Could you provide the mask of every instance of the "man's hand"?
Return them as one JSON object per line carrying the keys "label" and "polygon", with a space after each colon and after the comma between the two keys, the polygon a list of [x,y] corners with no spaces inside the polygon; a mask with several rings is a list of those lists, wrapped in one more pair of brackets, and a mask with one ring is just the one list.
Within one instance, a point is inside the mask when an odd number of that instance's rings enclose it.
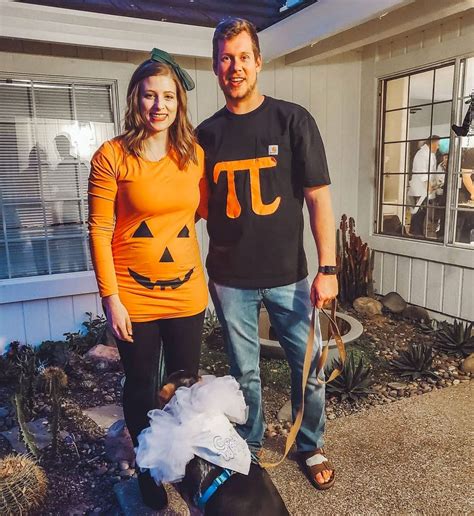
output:
{"label": "man's hand", "polygon": [[121,302],[117,294],[105,297],[102,300],[105,310],[108,323],[115,337],[121,340],[129,342],[133,342],[132,327],[129,315],[125,307]]}
{"label": "man's hand", "polygon": [[312,305],[319,309],[324,307],[324,305],[335,298],[338,293],[338,283],[336,275],[327,275],[320,273],[318,273],[313,282],[311,288],[310,297]]}

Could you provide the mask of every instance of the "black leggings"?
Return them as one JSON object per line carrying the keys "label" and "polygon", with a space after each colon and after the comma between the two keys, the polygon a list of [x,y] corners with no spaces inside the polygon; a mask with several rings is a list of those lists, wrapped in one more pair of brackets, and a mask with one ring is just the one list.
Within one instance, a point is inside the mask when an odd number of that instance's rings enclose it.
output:
{"label": "black leggings", "polygon": [[126,424],[132,438],[134,446],[138,446],[137,437],[141,431],[149,425],[147,415],[148,411],[158,407],[159,381],[159,365],[160,353],[163,343],[164,358],[167,375],[183,368],[192,373],[198,373],[202,330],[205,311],[193,316],[168,319],[162,319],[149,322],[132,323],[133,335],[133,343],[118,340],[117,343],[126,378],[123,394],[123,407]]}

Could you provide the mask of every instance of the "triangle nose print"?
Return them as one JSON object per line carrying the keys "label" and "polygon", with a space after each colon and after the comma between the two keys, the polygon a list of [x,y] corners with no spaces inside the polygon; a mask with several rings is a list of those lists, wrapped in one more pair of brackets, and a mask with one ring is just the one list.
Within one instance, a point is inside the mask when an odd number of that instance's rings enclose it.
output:
{"label": "triangle nose print", "polygon": [[174,261],[167,247],[166,247],[160,260],[161,263],[167,263],[172,262]]}

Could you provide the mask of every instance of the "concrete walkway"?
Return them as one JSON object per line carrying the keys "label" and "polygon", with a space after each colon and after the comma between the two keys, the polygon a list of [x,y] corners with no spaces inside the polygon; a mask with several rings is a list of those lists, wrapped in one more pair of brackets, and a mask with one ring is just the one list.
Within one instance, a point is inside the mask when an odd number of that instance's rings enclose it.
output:
{"label": "concrete walkway", "polygon": [[[271,474],[292,515],[390,515],[413,514],[448,515],[473,514],[474,508],[473,428],[474,414],[474,383],[472,382],[405,399],[351,416],[328,421],[325,450],[337,469],[337,481],[331,490],[324,492],[313,490],[294,461],[287,461],[276,469]],[[274,453],[268,453],[268,458],[277,457]]]}
{"label": "concrete walkway", "polygon": [[[369,411],[327,422],[326,452],[337,468],[337,481],[333,488],[326,492],[317,491],[310,485],[294,460],[287,460],[270,473],[284,499],[291,514],[304,516],[315,515],[406,515],[410,514],[447,515],[474,514],[473,486],[473,404],[474,383],[470,382],[374,408]],[[129,493],[122,493],[122,508],[127,516],[145,514],[142,507],[125,507],[124,500],[137,500],[137,486],[128,484]],[[188,511],[170,488],[170,505],[161,515],[186,515]],[[276,460],[285,443],[283,438],[267,440],[265,460]]]}

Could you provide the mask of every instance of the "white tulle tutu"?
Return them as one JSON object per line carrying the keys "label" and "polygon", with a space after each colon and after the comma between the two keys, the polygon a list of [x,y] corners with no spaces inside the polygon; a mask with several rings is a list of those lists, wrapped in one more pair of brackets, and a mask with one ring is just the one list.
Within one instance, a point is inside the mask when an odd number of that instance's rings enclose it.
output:
{"label": "white tulle tutu", "polygon": [[245,424],[248,415],[243,395],[236,380],[231,376],[219,377],[207,375],[190,388],[182,387],[177,390],[174,396],[163,410],[151,410],[148,414],[150,421],[150,426],[142,431],[138,437],[138,447],[136,451],[136,463],[141,468],[148,468],[156,482],[177,482],[183,478],[187,463],[196,455],[216,465],[247,475],[250,467],[250,452],[246,443],[237,433],[231,423]]}

